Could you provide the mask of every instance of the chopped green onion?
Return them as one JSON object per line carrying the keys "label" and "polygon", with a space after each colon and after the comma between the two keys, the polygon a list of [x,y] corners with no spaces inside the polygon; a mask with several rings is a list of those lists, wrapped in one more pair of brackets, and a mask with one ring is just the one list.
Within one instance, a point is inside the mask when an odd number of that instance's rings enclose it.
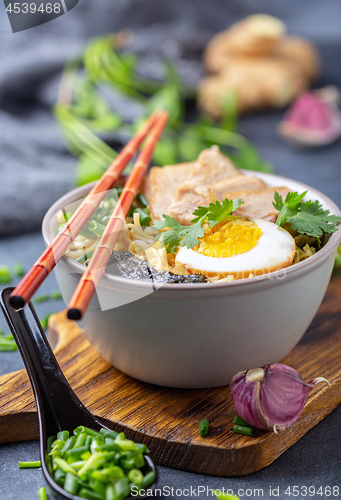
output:
{"label": "chopped green onion", "polygon": [[84,426],[78,426],[74,431],[74,433],[76,436],[82,434],[80,433],[94,437],[97,437],[99,433],[88,428]]}
{"label": "chopped green onion", "polygon": [[54,479],[57,483],[58,484],[63,487],[65,481],[65,477],[66,475],[61,469],[57,469],[54,473]]}
{"label": "chopped green onion", "polygon": [[89,489],[83,488],[77,494],[79,497],[91,500],[105,500],[105,496]]}
{"label": "chopped green onion", "polygon": [[58,290],[53,290],[53,291],[47,294],[43,294],[38,296],[33,299],[33,303],[37,304],[43,302],[54,299],[62,299],[62,296],[60,291]]}
{"label": "chopped green onion", "polygon": [[149,203],[148,201],[142,193],[138,193],[136,197],[136,200],[137,198],[138,202],[140,202],[143,207],[147,207],[148,203]]}
{"label": "chopped green onion", "polygon": [[75,474],[73,475],[77,475],[76,471],[63,459],[59,457],[55,457],[54,459],[53,457],[53,463],[64,472],[66,473],[69,472]]}
{"label": "chopped green onion", "polygon": [[238,496],[234,495],[228,495],[228,494],[223,492],[219,490],[214,490],[214,493],[217,498],[223,500],[240,500]]}
{"label": "chopped green onion", "polygon": [[54,480],[69,493],[90,500],[122,500],[130,495],[130,489],[132,485],[136,485],[140,488],[147,488],[155,479],[155,475],[152,471],[144,475],[141,469],[145,466],[144,453],[150,452],[144,444],[136,444],[125,437],[124,432],[120,433],[103,429],[97,432],[84,426],[79,426],[73,431],[74,435],[70,437],[68,431],[60,431],[50,446],[51,450],[49,453],[52,458]]}
{"label": "chopped green onion", "polygon": [[155,478],[155,473],[154,471],[150,471],[145,475],[141,484],[141,488],[144,489],[151,485],[154,482]]}
{"label": "chopped green onion", "polygon": [[41,487],[38,491],[39,500],[48,500],[48,499],[45,487]]}
{"label": "chopped green onion", "polygon": [[200,436],[205,436],[208,434],[209,430],[209,420],[207,419],[203,419],[199,424],[199,432]]}
{"label": "chopped green onion", "polygon": [[238,415],[236,415],[233,420],[233,422],[237,425],[247,427],[253,427],[249,424]]}
{"label": "chopped green onion", "polygon": [[4,265],[1,265],[0,268],[0,283],[2,284],[6,284],[10,282],[11,280],[11,272],[9,267]]}
{"label": "chopped green onion", "polygon": [[41,322],[41,326],[45,331],[48,326],[48,321],[51,315],[55,313],[51,312],[49,313],[39,322]]}
{"label": "chopped green onion", "polygon": [[69,440],[69,432],[67,431],[62,431],[57,433],[57,440],[60,440],[65,442],[68,438]]}
{"label": "chopped green onion", "polygon": [[41,466],[41,461],[30,461],[26,462],[19,462],[19,468],[40,468]]}
{"label": "chopped green onion", "polygon": [[3,331],[1,329],[0,332],[0,352],[4,352],[15,351],[18,349],[17,345],[14,339],[12,334],[5,335]]}
{"label": "chopped green onion", "polygon": [[77,493],[78,487],[78,481],[77,477],[73,474],[69,472],[67,472],[65,476],[64,489],[69,493],[73,495],[74,495]]}
{"label": "chopped green onion", "polygon": [[142,472],[138,469],[134,468],[136,469],[131,469],[128,474],[128,477],[129,481],[137,485],[138,485],[142,482],[143,478],[143,476]]}
{"label": "chopped green onion", "polygon": [[21,277],[24,276],[25,272],[23,266],[20,262],[17,262],[13,265],[13,269],[17,277]]}
{"label": "chopped green onion", "polygon": [[254,435],[254,429],[251,427],[247,427],[238,425],[234,425],[233,427],[233,431],[237,433],[238,433],[250,436]]}
{"label": "chopped green onion", "polygon": [[126,497],[129,496],[130,491],[129,480],[126,476],[125,478],[119,479],[116,483],[115,481],[114,487],[117,500],[122,500]]}
{"label": "chopped green onion", "polygon": [[94,252],[94,250],[90,250],[92,251],[86,253],[80,257],[76,259],[75,260],[80,263],[85,264],[87,260],[89,260],[92,256]]}

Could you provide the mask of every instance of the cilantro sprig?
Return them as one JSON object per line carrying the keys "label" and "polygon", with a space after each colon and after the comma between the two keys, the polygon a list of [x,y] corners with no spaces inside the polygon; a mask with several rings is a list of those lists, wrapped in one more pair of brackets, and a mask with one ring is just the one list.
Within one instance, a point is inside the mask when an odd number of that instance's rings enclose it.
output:
{"label": "cilantro sprig", "polygon": [[159,240],[162,246],[166,248],[167,253],[175,253],[179,245],[189,248],[199,244],[199,238],[203,237],[205,231],[202,225],[206,220],[211,228],[224,220],[244,202],[239,199],[229,200],[226,198],[221,204],[218,200],[214,203],[210,203],[208,207],[199,207],[194,211],[193,215],[198,216],[192,220],[193,224],[189,226],[182,225],[174,218],[168,215],[163,215],[163,220],[154,222],[153,228],[158,230],[165,229],[169,229],[163,232]]}
{"label": "cilantro sprig", "polygon": [[341,224],[341,217],[330,214],[330,210],[324,210],[318,200],[304,202],[302,201],[307,192],[307,191],[301,194],[294,192],[288,193],[284,202],[282,196],[277,192],[275,192],[273,205],[279,212],[276,222],[277,225],[282,226],[288,222],[291,228],[302,234],[318,238],[324,234],[336,232],[336,228],[334,224]]}
{"label": "cilantro sprig", "polygon": [[237,198],[229,201],[226,197],[221,203],[218,201],[209,204],[209,207],[198,207],[192,214],[198,216],[191,222],[195,223],[207,216],[207,221],[210,227],[214,227],[218,223],[223,221],[226,217],[230,215],[241,206],[244,202],[240,199]]}

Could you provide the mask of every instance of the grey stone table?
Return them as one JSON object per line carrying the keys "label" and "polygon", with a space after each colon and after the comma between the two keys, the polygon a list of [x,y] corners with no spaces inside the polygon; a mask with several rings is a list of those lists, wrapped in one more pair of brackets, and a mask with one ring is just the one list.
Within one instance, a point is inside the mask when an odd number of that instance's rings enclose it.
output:
{"label": "grey stone table", "polygon": [[[206,488],[223,488],[232,490],[242,498],[274,498],[287,499],[293,496],[293,487],[298,486],[296,498],[327,499],[328,492],[327,486],[341,488],[341,451],[340,440],[341,418],[341,406],[308,433],[296,444],[268,467],[252,475],[238,478],[221,478],[190,473],[160,467],[160,487],[164,497],[186,498],[186,496],[198,497],[204,499],[212,497],[212,492]],[[340,206],[341,202],[341,170],[340,166],[341,140],[328,148],[314,151],[296,151],[285,146],[277,136],[275,131],[278,117],[275,113],[251,117],[241,123],[241,131],[257,144],[265,158],[273,162],[278,173],[307,183],[327,194]],[[37,489],[45,483],[40,470],[18,470],[18,460],[37,460],[39,456],[38,442],[24,442],[0,446],[0,500],[37,500]],[[0,240],[0,264],[11,265],[19,259],[28,270],[44,247],[40,232]],[[0,375],[23,367],[19,354],[15,353],[0,353]],[[49,312],[61,310],[64,305],[60,299],[36,305],[39,317],[43,317]],[[52,274],[41,287],[41,293],[45,293],[58,287]],[[0,328],[6,328],[4,319],[0,316]],[[341,498],[341,494],[333,495],[330,498]]]}

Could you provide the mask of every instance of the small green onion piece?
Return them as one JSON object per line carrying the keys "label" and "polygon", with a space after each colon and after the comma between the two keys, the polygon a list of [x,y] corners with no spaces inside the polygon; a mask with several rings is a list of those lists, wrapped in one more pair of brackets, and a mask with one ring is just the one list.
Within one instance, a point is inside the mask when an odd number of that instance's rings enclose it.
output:
{"label": "small green onion piece", "polygon": [[119,479],[114,485],[115,492],[117,500],[122,500],[128,496],[130,492],[129,479],[125,477],[126,478]]}
{"label": "small green onion piece", "polygon": [[85,446],[87,435],[83,432],[77,435],[77,437],[76,442],[74,446],[74,448],[82,447]]}
{"label": "small green onion piece", "polygon": [[125,434],[122,432],[118,434],[115,440],[117,441],[126,440]]}
{"label": "small green onion piece", "polygon": [[144,453],[149,453],[149,449],[148,448],[145,444],[141,443],[135,443],[135,446],[136,448],[141,450],[143,454]]}
{"label": "small green onion piece", "polygon": [[136,468],[140,468],[144,466],[145,465],[145,461],[143,456],[141,453],[133,458],[134,463]]}
{"label": "small green onion piece", "polygon": [[2,284],[6,284],[10,282],[11,280],[11,274],[10,269],[8,266],[2,265],[0,267],[0,283]]}
{"label": "small green onion piece", "polygon": [[124,439],[125,440],[120,439],[119,441],[118,436],[115,441],[115,442],[121,449],[126,450],[135,450],[135,444],[133,441]]}
{"label": "small green onion piece", "polygon": [[88,459],[83,467],[79,470],[78,474],[81,479],[82,479],[87,476],[86,475],[89,470],[98,468],[102,465],[105,464],[106,458],[104,454],[106,452],[96,452]]}
{"label": "small green onion piece", "polygon": [[98,451],[114,451],[118,452],[122,450],[121,449],[119,445],[115,443],[112,443],[108,444],[100,444],[94,448]]}
{"label": "small green onion piece", "polygon": [[102,428],[101,427],[100,434],[102,434],[106,437],[110,437],[114,439],[118,436],[118,433],[112,430],[109,431],[109,430]]}
{"label": "small green onion piece", "polygon": [[116,500],[116,495],[114,487],[114,485],[110,485],[106,487],[105,500]]}
{"label": "small green onion piece", "polygon": [[88,252],[80,257],[76,259],[75,260],[80,263],[84,264],[86,261],[92,257],[94,250],[90,250],[92,251]]}
{"label": "small green onion piece", "polygon": [[209,420],[207,419],[203,419],[199,424],[199,432],[200,436],[205,436],[208,434],[209,430]]}
{"label": "small green onion piece", "polygon": [[84,460],[81,460],[73,462],[67,461],[72,467],[72,468],[76,469],[80,469],[85,465],[86,461]]}
{"label": "small green onion piece", "polygon": [[78,487],[78,481],[77,477],[73,474],[69,472],[65,475],[64,489],[69,493],[73,495],[74,495],[77,493]]}
{"label": "small green onion piece", "polygon": [[36,304],[47,301],[51,298],[50,297],[48,294],[43,294],[36,297],[31,301]]}
{"label": "small green onion piece", "polygon": [[92,472],[91,475],[94,479],[105,482],[110,481],[112,481],[126,477],[122,468],[118,466],[114,466],[112,467],[108,467],[98,470]]}
{"label": "small green onion piece", "polygon": [[65,442],[68,438],[69,440],[69,432],[67,431],[61,431],[57,433],[57,440],[60,440]]}
{"label": "small green onion piece", "polygon": [[56,436],[50,436],[49,438],[48,436],[47,443],[47,452],[49,453],[51,451],[52,445],[56,439]]}
{"label": "small green onion piece", "polygon": [[91,457],[92,454],[91,453],[88,449],[86,452],[82,453],[81,458],[81,459],[86,461],[87,460]]}
{"label": "small green onion piece", "polygon": [[254,434],[254,429],[251,427],[247,427],[238,425],[234,425],[233,428],[233,430],[234,432],[246,435],[251,436]]}
{"label": "small green onion piece", "polygon": [[54,479],[57,483],[58,484],[62,487],[63,487],[65,479],[65,474],[61,469],[57,469],[54,473]]}
{"label": "small green onion piece", "polygon": [[143,482],[142,481],[144,476],[140,470],[136,468],[129,471],[128,476],[129,481],[137,485],[138,485]]}
{"label": "small green onion piece", "polygon": [[136,467],[134,459],[130,458],[132,459],[121,459],[120,461],[120,465],[126,470],[130,470]]}
{"label": "small green onion piece", "polygon": [[214,489],[214,493],[217,498],[223,500],[240,500],[238,496],[234,495],[226,495],[228,494],[221,492],[223,491],[215,490]]}
{"label": "small green onion piece", "polygon": [[10,335],[7,336],[3,335],[0,338],[0,345],[9,346],[13,344],[14,343],[15,345],[15,342],[12,336]]}
{"label": "small green onion piece", "polygon": [[[93,438],[91,443],[90,445],[90,449],[91,453],[94,453],[100,446],[104,446],[104,442],[102,438],[100,439]],[[103,450],[97,450],[100,451],[105,451]]]}
{"label": "small green onion piece", "polygon": [[25,272],[22,263],[18,262],[16,262],[13,266],[14,271],[17,277],[21,277],[24,276]]}
{"label": "small green onion piece", "polygon": [[6,340],[5,338],[6,342],[3,342],[4,339],[0,339],[0,352],[7,352],[16,351],[18,348],[14,340],[10,341],[9,342],[7,338]]}
{"label": "small green onion piece", "polygon": [[82,454],[88,451],[88,447],[86,446],[83,446],[79,447],[75,447],[69,450],[68,449],[67,456],[66,454],[67,459],[71,458],[74,460],[79,460]]}
{"label": "small green onion piece", "polygon": [[142,193],[138,193],[136,197],[139,202],[145,207],[147,207],[147,206],[149,202],[148,201]]}
{"label": "small green onion piece", "polygon": [[67,452],[68,451],[72,449],[76,441],[76,436],[71,436],[73,437],[69,437],[65,442],[65,444],[62,450],[61,451],[62,454]]}
{"label": "small green onion piece", "polygon": [[88,428],[84,426],[79,426],[73,431],[74,433],[74,435],[79,435],[80,433],[84,433],[87,435],[94,437],[99,437],[99,433]]}
{"label": "small green onion piece", "polygon": [[245,427],[253,427],[249,424],[238,415],[237,415],[233,418],[233,422],[237,425]]}
{"label": "small green onion piece", "polygon": [[56,439],[52,444],[52,445],[50,453],[53,451],[59,451],[63,449],[65,445],[65,441],[61,441],[60,439]]}
{"label": "small green onion piece", "polygon": [[54,459],[53,457],[53,463],[64,472],[66,473],[69,472],[75,475],[77,475],[76,471],[63,459],[59,457],[55,457]]}
{"label": "small green onion piece", "polygon": [[142,482],[140,486],[143,490],[144,489],[151,485],[154,481],[155,479],[155,472],[153,471],[149,471],[144,477]]}
{"label": "small green onion piece", "polygon": [[99,493],[93,491],[89,489],[83,488],[77,493],[77,496],[83,498],[91,500],[105,500],[105,496]]}
{"label": "small green onion piece", "polygon": [[29,468],[40,468],[41,466],[41,461],[28,461],[26,462],[19,462],[19,464],[18,464],[20,469]]}
{"label": "small green onion piece", "polygon": [[0,346],[0,352],[13,352],[17,350],[17,346],[13,345],[2,345],[4,346]]}
{"label": "small green onion piece", "polygon": [[50,297],[53,299],[62,299],[62,295],[60,291],[59,290],[55,290],[50,293]]}
{"label": "small green onion piece", "polygon": [[42,488],[39,488],[38,492],[39,500],[48,500],[48,499],[45,487],[40,487]]}
{"label": "small green onion piece", "polygon": [[51,315],[55,313],[51,312],[49,313],[40,321],[41,323],[42,328],[45,330],[48,326],[48,321]]}
{"label": "small green onion piece", "polygon": [[89,487],[94,491],[103,495],[105,495],[105,485],[101,482],[94,479],[91,479],[89,483]]}

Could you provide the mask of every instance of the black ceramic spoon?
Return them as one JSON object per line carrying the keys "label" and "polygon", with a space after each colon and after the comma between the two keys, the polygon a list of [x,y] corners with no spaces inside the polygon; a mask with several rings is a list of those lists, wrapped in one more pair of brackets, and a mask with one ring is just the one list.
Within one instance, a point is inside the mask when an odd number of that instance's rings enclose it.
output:
{"label": "black ceramic spoon", "polygon": [[[47,454],[48,444],[48,438],[55,435],[60,431],[66,430],[71,433],[78,425],[83,425],[97,431],[105,427],[91,414],[78,398],[67,381],[60,367],[48,342],[32,304],[28,304],[22,309],[15,311],[9,306],[9,296],[14,288],[7,288],[1,291],[0,305],[20,352],[30,379],[36,402],[39,422],[40,440],[40,450],[42,470],[49,488],[57,499],[75,499],[80,497],[68,493],[55,482],[49,471],[49,462]],[[155,487],[157,476],[156,466],[149,457],[145,455],[146,465],[141,471],[145,474],[150,471],[155,471],[155,481],[149,489]]]}

